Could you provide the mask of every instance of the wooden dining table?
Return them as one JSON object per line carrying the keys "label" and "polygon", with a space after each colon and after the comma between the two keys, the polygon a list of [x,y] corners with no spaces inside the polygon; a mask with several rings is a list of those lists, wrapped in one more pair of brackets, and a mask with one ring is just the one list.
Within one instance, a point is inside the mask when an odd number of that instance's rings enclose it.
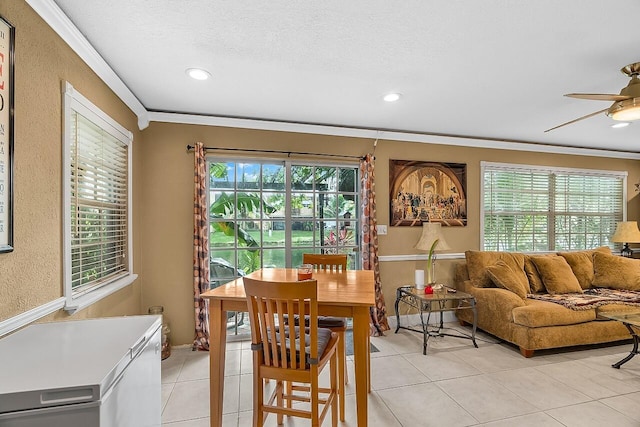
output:
{"label": "wooden dining table", "polygon": [[[370,270],[348,270],[343,272],[313,271],[313,278],[318,282],[318,315],[353,318],[353,337],[357,415],[357,426],[367,427],[367,403],[369,387],[369,333],[370,307],[375,304],[375,289],[374,272]],[[247,311],[247,303],[242,277],[200,295],[209,301],[210,350],[210,426],[217,427],[222,426],[225,361],[227,322],[227,311]],[[264,268],[245,276],[255,279],[267,281],[297,281],[297,270],[284,268]]]}

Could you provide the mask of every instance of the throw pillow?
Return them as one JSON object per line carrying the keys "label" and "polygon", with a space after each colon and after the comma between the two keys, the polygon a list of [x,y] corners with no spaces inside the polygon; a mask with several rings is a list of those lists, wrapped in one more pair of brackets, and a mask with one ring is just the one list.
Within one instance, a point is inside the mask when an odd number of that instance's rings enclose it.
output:
{"label": "throw pillow", "polygon": [[582,289],[587,289],[591,287],[594,279],[594,274],[593,257],[596,252],[602,253],[611,254],[610,247],[604,246],[592,250],[569,252],[560,252],[557,254],[565,258],[579,282]]}
{"label": "throw pillow", "polygon": [[529,282],[523,269],[514,269],[501,259],[493,265],[486,268],[488,274],[491,279],[498,287],[506,289],[525,299],[530,290],[529,287]]}
{"label": "throw pillow", "polygon": [[508,264],[511,268],[524,270],[524,255],[521,253],[517,253],[493,251],[466,251],[465,256],[467,263],[467,268],[469,275],[469,279],[476,279],[479,287],[493,287],[494,285],[486,270],[487,266],[494,265],[497,261],[501,260]]}
{"label": "throw pillow", "polygon": [[582,293],[582,289],[578,280],[564,257],[557,256],[532,257],[532,261],[535,265],[537,270],[541,277],[547,292],[551,294]]}
{"label": "throw pillow", "polygon": [[546,290],[544,284],[540,275],[538,272],[536,267],[532,260],[532,258],[547,256],[555,256],[553,255],[525,255],[525,259],[524,268],[526,274],[529,281],[530,287],[532,293],[546,293]]}
{"label": "throw pillow", "polygon": [[593,262],[594,264],[594,276],[593,287],[604,287],[622,290],[631,290],[640,291],[640,260],[607,254],[599,253],[595,253]]}

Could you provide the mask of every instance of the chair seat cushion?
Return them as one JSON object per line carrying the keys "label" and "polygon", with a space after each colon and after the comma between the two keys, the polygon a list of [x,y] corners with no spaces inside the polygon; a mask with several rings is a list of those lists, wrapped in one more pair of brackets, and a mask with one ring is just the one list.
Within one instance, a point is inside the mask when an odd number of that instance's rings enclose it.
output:
{"label": "chair seat cushion", "polygon": [[[323,328],[346,328],[347,320],[346,318],[326,316],[318,316],[318,327]],[[299,316],[295,314],[295,325],[299,327]],[[305,327],[309,327],[309,316],[305,316]],[[288,316],[283,316],[285,317],[285,321],[288,325]]]}
{"label": "chair seat cushion", "polygon": [[[300,328],[295,325],[292,332],[290,326],[284,326],[284,333],[285,345],[287,349],[287,356],[291,358],[292,338],[295,345],[296,360],[299,360],[300,344]],[[332,332],[330,329],[322,328],[318,328],[317,345],[318,343],[318,359],[321,359],[332,337]],[[309,365],[308,360],[310,356],[311,346],[309,331],[309,328],[305,328],[305,336],[304,349],[306,354],[307,366]],[[280,327],[276,328],[276,340],[279,344],[282,338],[281,336]],[[270,343],[268,347],[270,350]]]}
{"label": "chair seat cushion", "polygon": [[323,328],[346,328],[347,319],[345,318],[325,316],[318,316],[318,327]]}

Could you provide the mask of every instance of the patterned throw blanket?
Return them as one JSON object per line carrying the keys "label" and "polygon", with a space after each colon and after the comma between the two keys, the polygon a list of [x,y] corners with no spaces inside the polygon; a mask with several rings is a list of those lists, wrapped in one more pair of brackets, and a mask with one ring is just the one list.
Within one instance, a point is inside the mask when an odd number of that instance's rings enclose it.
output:
{"label": "patterned throw blanket", "polygon": [[556,303],[573,310],[586,310],[608,304],[622,304],[640,307],[640,291],[621,290],[617,290],[605,288],[594,288],[585,290],[582,294],[575,293],[550,295],[551,294],[529,294],[526,298]]}

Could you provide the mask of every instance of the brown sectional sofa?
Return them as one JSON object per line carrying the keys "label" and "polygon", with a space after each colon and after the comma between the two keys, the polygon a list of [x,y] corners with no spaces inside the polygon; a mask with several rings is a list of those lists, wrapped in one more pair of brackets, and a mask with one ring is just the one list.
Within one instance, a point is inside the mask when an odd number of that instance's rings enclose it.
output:
{"label": "brown sectional sofa", "polygon": [[[542,255],[527,255],[520,253],[477,251],[466,251],[466,262],[457,266],[455,278],[456,288],[475,296],[478,310],[477,324],[478,328],[519,347],[523,356],[531,357],[535,350],[611,342],[630,339],[629,331],[619,322],[599,318],[598,313],[609,310],[640,310],[640,306],[616,304],[609,304],[590,309],[574,310],[552,302],[532,299],[530,294],[556,294],[579,293],[592,287],[622,289],[640,291],[640,261],[612,255],[608,246],[592,250]],[[473,316],[470,310],[461,310],[456,313],[461,322],[472,323]]]}

